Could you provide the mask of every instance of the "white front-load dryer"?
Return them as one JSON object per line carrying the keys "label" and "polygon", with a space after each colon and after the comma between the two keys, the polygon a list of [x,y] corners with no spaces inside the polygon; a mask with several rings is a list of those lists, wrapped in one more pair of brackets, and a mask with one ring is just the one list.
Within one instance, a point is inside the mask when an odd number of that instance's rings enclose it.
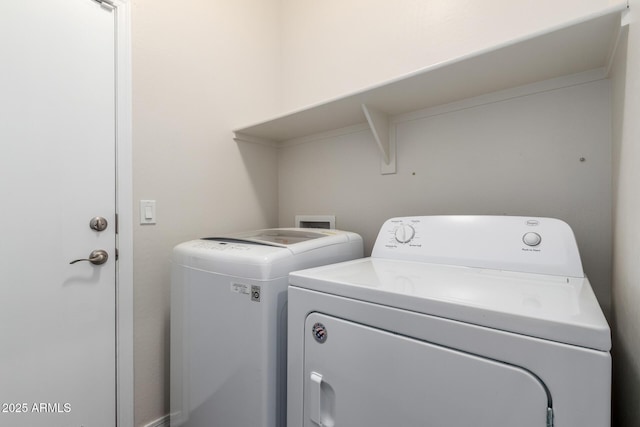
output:
{"label": "white front-load dryer", "polygon": [[382,226],[371,257],[292,273],[289,286],[288,426],[408,427],[429,426],[454,427],[601,427],[610,425],[611,340],[609,328],[584,273],[573,233],[565,222],[548,218],[469,216],[392,218]]}
{"label": "white front-load dryer", "polygon": [[359,258],[363,255],[362,237],[354,233],[336,230],[300,229],[267,229],[186,242],[174,247],[172,262],[171,300],[170,421],[172,427],[283,427],[286,422],[286,354],[287,288],[289,271]]}

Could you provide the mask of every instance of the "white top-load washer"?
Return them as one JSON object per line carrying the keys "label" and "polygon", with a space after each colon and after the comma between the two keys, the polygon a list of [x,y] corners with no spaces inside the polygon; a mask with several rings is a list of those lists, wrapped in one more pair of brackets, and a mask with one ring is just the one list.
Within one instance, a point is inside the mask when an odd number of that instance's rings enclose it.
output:
{"label": "white top-load washer", "polygon": [[548,218],[473,216],[400,217],[388,220],[379,232],[371,257],[292,273],[289,286],[288,426],[408,427],[427,426],[460,427],[596,427],[610,426],[611,332],[582,267],[574,235],[566,222]]}
{"label": "white top-load washer", "polygon": [[172,427],[283,427],[286,421],[286,330],[288,273],[294,270],[363,257],[362,237],[354,233],[336,230],[292,229],[260,230],[186,242],[174,247],[172,263],[171,304],[170,418]]}

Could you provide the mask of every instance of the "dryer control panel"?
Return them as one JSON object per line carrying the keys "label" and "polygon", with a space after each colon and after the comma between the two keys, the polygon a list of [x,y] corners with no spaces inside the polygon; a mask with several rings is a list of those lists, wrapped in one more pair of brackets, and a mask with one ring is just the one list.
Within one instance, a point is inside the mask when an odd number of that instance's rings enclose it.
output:
{"label": "dryer control panel", "polygon": [[504,216],[422,216],[418,217],[400,217],[387,220],[380,231],[372,252],[372,257],[385,258],[453,265],[575,277],[584,277],[581,261],[576,241],[572,230],[564,221],[551,218]]}

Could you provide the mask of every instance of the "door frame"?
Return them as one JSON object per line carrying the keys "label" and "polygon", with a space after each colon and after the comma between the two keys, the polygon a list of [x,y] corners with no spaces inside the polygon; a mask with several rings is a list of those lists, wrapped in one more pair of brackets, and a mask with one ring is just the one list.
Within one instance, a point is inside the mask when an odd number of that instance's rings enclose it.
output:
{"label": "door frame", "polygon": [[115,15],[116,89],[116,207],[118,218],[118,233],[117,237],[118,257],[116,272],[116,419],[117,427],[134,427],[134,382],[133,369],[134,365],[133,342],[133,242],[132,133],[132,71],[131,48],[131,0],[107,0],[113,6]]}

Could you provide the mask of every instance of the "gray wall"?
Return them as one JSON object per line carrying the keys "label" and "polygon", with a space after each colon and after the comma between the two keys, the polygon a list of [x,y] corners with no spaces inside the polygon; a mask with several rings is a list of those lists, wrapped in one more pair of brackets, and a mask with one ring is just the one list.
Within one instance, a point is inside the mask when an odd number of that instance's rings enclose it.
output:
{"label": "gray wall", "polygon": [[612,77],[613,97],[613,181],[615,194],[614,203],[614,242],[613,253],[612,320],[614,344],[613,353],[614,375],[614,426],[640,426],[640,309],[640,258],[640,169],[640,89],[640,1],[632,0],[630,22],[627,35],[623,36],[614,65]]}
{"label": "gray wall", "polygon": [[226,231],[273,226],[277,221],[277,158],[274,149],[257,145],[235,144],[231,129],[242,123],[273,114],[277,110],[279,101],[278,26],[278,1],[258,0],[218,1],[181,0],[133,0],[132,23],[133,53],[133,129],[134,207],[141,198],[157,200],[157,225],[134,225],[134,314],[135,424],[140,427],[163,417],[169,411],[169,263],[172,247],[182,241]]}

